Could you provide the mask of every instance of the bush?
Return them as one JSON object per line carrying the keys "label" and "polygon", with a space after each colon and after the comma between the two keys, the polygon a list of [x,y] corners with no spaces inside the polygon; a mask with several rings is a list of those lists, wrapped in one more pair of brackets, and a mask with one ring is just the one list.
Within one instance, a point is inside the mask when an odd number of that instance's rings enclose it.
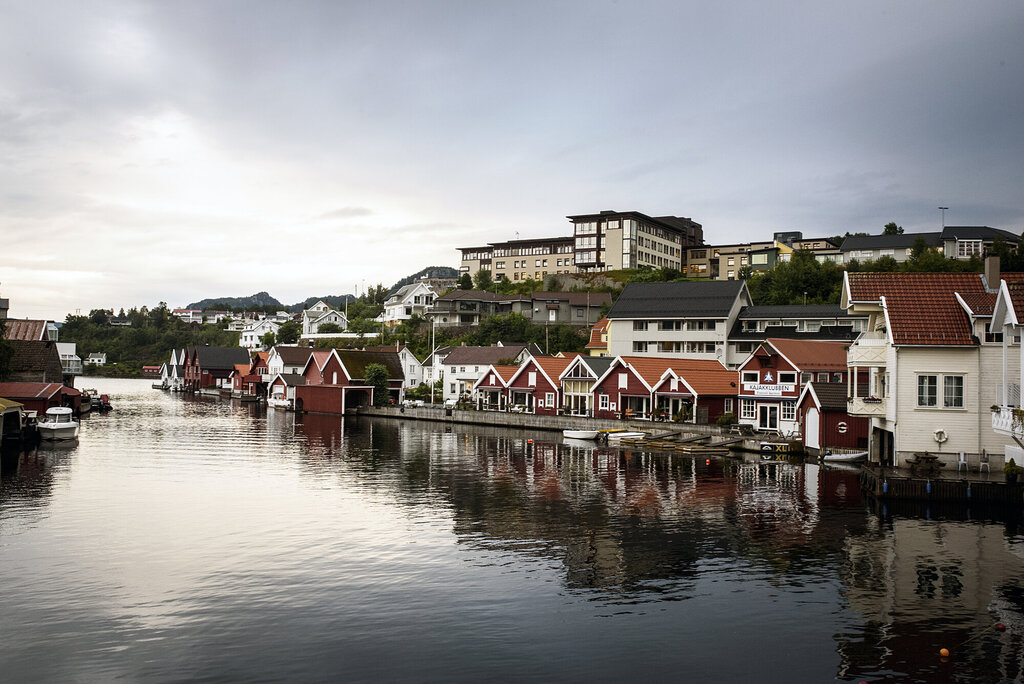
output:
{"label": "bush", "polygon": [[720,426],[732,425],[737,423],[737,420],[735,414],[730,412],[720,415],[716,421],[716,424]]}

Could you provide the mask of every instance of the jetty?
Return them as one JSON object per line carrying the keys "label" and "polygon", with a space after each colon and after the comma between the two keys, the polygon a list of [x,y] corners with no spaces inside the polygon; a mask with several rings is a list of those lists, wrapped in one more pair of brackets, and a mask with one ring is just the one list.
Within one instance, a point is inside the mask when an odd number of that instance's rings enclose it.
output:
{"label": "jetty", "polygon": [[958,503],[980,503],[1019,506],[1024,505],[1024,485],[1018,482],[1007,482],[1003,472],[935,472],[925,475],[916,475],[905,469],[885,468],[874,465],[862,465],[859,477],[861,488],[864,493],[882,501],[924,501]]}

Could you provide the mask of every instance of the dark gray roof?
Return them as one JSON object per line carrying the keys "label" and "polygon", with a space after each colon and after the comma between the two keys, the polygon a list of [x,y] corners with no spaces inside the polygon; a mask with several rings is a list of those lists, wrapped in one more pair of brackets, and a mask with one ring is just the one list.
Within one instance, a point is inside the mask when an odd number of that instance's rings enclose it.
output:
{"label": "dark gray roof", "polygon": [[1021,237],[1011,232],[986,226],[946,226],[941,233],[941,240],[993,240],[1000,238],[1015,243],[1019,241]]}
{"label": "dark gray roof", "polygon": [[288,386],[300,386],[306,384],[305,378],[302,374],[288,373],[281,373],[280,376]]}
{"label": "dark gray roof", "polygon": [[582,363],[586,364],[595,375],[595,376],[599,378],[607,371],[614,359],[613,357],[599,357],[581,356]]}
{"label": "dark gray roof", "polygon": [[850,236],[845,239],[841,247],[842,251],[902,248],[911,248],[919,237],[924,239],[929,246],[938,246],[941,242],[941,232],[928,232],[926,233],[907,233],[899,235]]}
{"label": "dark gray roof", "polygon": [[739,319],[773,319],[794,318],[809,319],[832,318],[844,318],[848,316],[848,312],[839,305],[765,305],[761,306],[747,306],[740,308]]}
{"label": "dark gray roof", "polygon": [[744,287],[743,281],[706,281],[702,282],[637,283],[628,283],[606,316],[610,319],[705,317],[716,318],[726,318],[736,299]]}
{"label": "dark gray roof", "polygon": [[824,383],[812,382],[810,384],[823,410],[841,410],[845,411],[848,407],[847,397],[848,389],[846,383]]}
{"label": "dark gray roof", "polygon": [[240,347],[221,347],[201,346],[195,348],[199,361],[199,366],[204,369],[215,370],[233,370],[235,364],[251,363],[248,350]]}
{"label": "dark gray roof", "polygon": [[307,362],[312,351],[310,347],[305,347],[281,345],[277,345],[275,348],[282,360],[284,364],[291,365],[303,365]]}

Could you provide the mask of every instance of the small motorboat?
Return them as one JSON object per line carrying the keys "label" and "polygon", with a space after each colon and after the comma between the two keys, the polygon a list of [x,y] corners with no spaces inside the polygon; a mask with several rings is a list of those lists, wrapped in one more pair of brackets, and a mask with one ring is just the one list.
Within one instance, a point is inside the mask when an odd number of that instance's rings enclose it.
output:
{"label": "small motorboat", "polygon": [[590,440],[596,439],[600,431],[596,430],[585,430],[565,429],[563,432],[563,436],[567,438]]}
{"label": "small motorboat", "polygon": [[80,425],[78,421],[74,420],[72,409],[67,407],[52,407],[47,409],[44,418],[37,423],[37,429],[41,439],[49,441],[73,440],[78,438]]}
{"label": "small motorboat", "polygon": [[834,452],[830,450],[826,450],[821,459],[826,462],[839,463],[849,463],[858,462],[866,459],[868,455],[868,451],[850,452]]}

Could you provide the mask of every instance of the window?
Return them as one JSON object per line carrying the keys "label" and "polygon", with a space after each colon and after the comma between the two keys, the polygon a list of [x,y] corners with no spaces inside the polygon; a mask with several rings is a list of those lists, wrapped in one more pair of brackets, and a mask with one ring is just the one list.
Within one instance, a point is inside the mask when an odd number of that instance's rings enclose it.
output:
{"label": "window", "polygon": [[964,408],[964,376],[944,376],[944,401],[943,403],[945,408]]}
{"label": "window", "polygon": [[600,394],[599,397],[599,408],[603,410],[608,410],[609,406],[609,396],[606,394]]}
{"label": "window", "polygon": [[536,386],[537,373],[534,371],[528,373],[528,385],[532,387],[532,386]]}
{"label": "window", "polygon": [[826,372],[819,372],[817,375],[817,381],[820,382],[828,382],[829,376],[830,375]]}
{"label": "window", "polygon": [[577,307],[575,311],[576,311],[576,317],[581,319],[584,315],[584,308],[580,307]]}
{"label": "window", "polygon": [[735,278],[735,274],[734,270],[728,270],[727,273],[727,279],[730,280],[734,280]]}
{"label": "window", "polygon": [[545,394],[545,405],[548,407],[554,407],[555,403],[555,393],[549,392]]}
{"label": "window", "polygon": [[750,256],[752,266],[753,265],[767,265],[768,261],[768,257],[767,253],[757,253]]}
{"label": "window", "polygon": [[984,338],[986,343],[1001,343],[1003,340],[1003,332],[992,332],[991,327],[991,323],[985,323],[985,336]]}
{"label": "window", "polygon": [[796,417],[796,401],[783,401],[781,408],[781,420],[788,421],[795,421]]}
{"label": "window", "polygon": [[677,321],[661,321],[659,324],[659,330],[664,331],[678,331],[682,330],[682,321],[675,320]]}
{"label": "window", "polygon": [[733,413],[733,398],[724,398],[723,409],[725,413]]}
{"label": "window", "polygon": [[933,407],[937,406],[937,376],[933,375],[920,375],[918,378],[918,407]]}
{"label": "window", "polygon": [[624,373],[619,373],[618,378],[618,388],[623,389],[627,388],[628,384],[628,374],[623,372]]}
{"label": "window", "polygon": [[632,347],[632,351],[635,353],[646,353],[648,350],[648,343],[645,341],[634,341]]}
{"label": "window", "polygon": [[757,383],[759,379],[759,375],[757,371],[744,371],[742,374],[742,382],[747,383]]}
{"label": "window", "polygon": [[963,240],[957,242],[957,256],[960,258],[968,258],[977,254],[981,254],[982,250],[982,240]]}
{"label": "window", "polygon": [[796,372],[779,372],[778,375],[778,382],[782,384],[796,384]]}
{"label": "window", "polygon": [[741,418],[746,419],[752,419],[756,418],[755,403],[752,399],[740,399],[741,414]]}
{"label": "window", "polygon": [[813,373],[807,372],[802,372],[801,375],[801,384],[805,384],[812,381],[813,377]]}
{"label": "window", "polygon": [[648,331],[648,325],[647,321],[643,321],[633,320],[633,331]]}

